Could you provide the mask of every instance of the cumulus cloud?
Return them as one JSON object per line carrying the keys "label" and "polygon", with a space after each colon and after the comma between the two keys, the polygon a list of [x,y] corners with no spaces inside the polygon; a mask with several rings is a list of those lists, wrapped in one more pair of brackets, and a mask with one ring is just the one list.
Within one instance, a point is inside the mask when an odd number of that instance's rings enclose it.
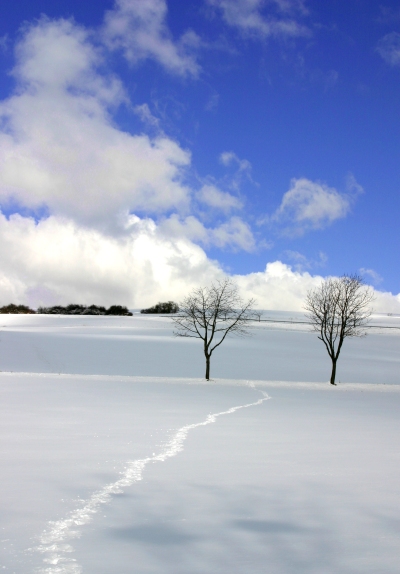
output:
{"label": "cumulus cloud", "polygon": [[[25,209],[44,210],[51,215],[40,220],[16,214],[7,218],[0,211],[0,303],[26,303],[35,307],[41,304],[70,303],[125,304],[132,308],[152,305],[156,300],[180,299],[195,286],[225,277],[217,262],[210,260],[200,245],[251,251],[258,246],[249,225],[239,217],[231,217],[208,229],[195,215],[187,215],[194,192],[185,183],[191,160],[190,153],[158,130],[158,136],[136,135],[121,131],[113,120],[113,110],[128,100],[120,81],[104,71],[101,51],[95,47],[87,30],[68,20],[53,21],[44,18],[26,30],[16,49],[16,64],[13,74],[17,83],[16,92],[0,103],[0,201],[3,206],[10,200]],[[319,279],[295,271],[279,262],[269,264],[264,272],[237,277],[245,297],[257,296],[260,307],[296,309],[307,286]],[[207,183],[198,193],[197,201],[223,214],[240,207],[240,200]],[[189,74],[194,61],[176,47],[164,27],[165,15],[154,23],[161,44],[165,41],[171,53],[177,55],[175,71]],[[165,2],[120,2],[114,10],[137,10],[162,9]],[[239,173],[249,173],[250,164],[229,151],[220,157],[225,166],[235,165]],[[154,128],[159,126],[146,103],[132,108],[138,116]],[[137,57],[155,57],[156,49],[145,49],[141,38]],[[300,222],[318,219],[314,216],[300,217],[301,208],[294,209]],[[396,300],[387,293],[385,301],[393,305]],[[131,214],[135,209],[144,212],[142,218]],[[108,226],[113,219],[118,232]]]}
{"label": "cumulus cloud", "polygon": [[227,192],[223,192],[214,185],[209,184],[207,185],[203,185],[196,195],[197,199],[201,202],[215,209],[221,210],[225,212],[228,212],[233,209],[240,209],[242,206],[242,202],[236,197]]}
{"label": "cumulus cloud", "polygon": [[318,286],[324,278],[317,276],[313,276],[306,272],[293,271],[291,267],[279,261],[267,263],[265,270],[261,272],[251,273],[247,275],[236,275],[235,278],[243,293],[249,294],[257,300],[258,307],[262,309],[277,310],[283,309],[297,311],[302,311],[306,294],[309,289]]}
{"label": "cumulus cloud", "polygon": [[[124,236],[112,237],[97,230],[81,226],[70,220],[55,215],[36,223],[32,218],[14,215],[8,219],[0,212],[0,305],[12,302],[29,304],[33,307],[50,304],[89,303],[108,305],[118,303],[127,305],[133,309],[151,305],[158,300],[180,300],[193,288],[199,285],[207,285],[226,276],[217,262],[210,260],[202,248],[183,236],[172,236],[150,219],[130,218],[128,233]],[[263,272],[234,276],[244,298],[256,297],[258,308],[268,309],[301,311],[307,290],[320,284],[322,277],[311,275],[307,272],[293,271],[291,267],[279,261],[267,263]],[[400,313],[400,296],[376,291],[375,311]]]}
{"label": "cumulus cloud", "polygon": [[[325,227],[338,219],[345,217],[350,210],[353,195],[339,193],[336,189],[319,182],[314,182],[305,178],[299,179],[292,179],[290,189],[284,195],[280,206],[269,220],[285,227],[285,232],[289,234],[300,235],[311,229],[320,229]],[[359,185],[358,193],[362,189]]]}
{"label": "cumulus cloud", "polygon": [[255,250],[256,246],[256,242],[251,229],[248,224],[238,217],[232,217],[227,221],[213,228],[206,228],[195,216],[189,216],[183,219],[179,218],[175,213],[160,224],[160,229],[170,237],[185,237],[193,241],[200,243],[206,247],[210,247],[214,246],[224,249],[228,248],[234,251],[241,250],[251,252]]}
{"label": "cumulus cloud", "polygon": [[[39,222],[31,218],[15,214],[8,219],[0,213],[0,305],[14,301],[27,303],[35,307],[42,304],[78,302],[108,305],[119,302],[134,308],[153,304],[155,300],[180,299],[197,284],[206,284],[224,276],[218,263],[209,259],[203,249],[190,240],[180,228],[176,234],[162,225],[158,226],[153,220],[131,216],[128,231],[124,236],[112,237],[92,228],[81,226],[69,219],[53,216]],[[225,226],[215,230],[215,241],[222,243],[251,243],[251,235],[247,239],[240,222],[234,220]],[[195,233],[196,220],[190,218],[184,223]],[[198,237],[206,232],[198,221],[199,228]]]}
{"label": "cumulus cloud", "polygon": [[[0,104],[0,199],[3,203],[10,198],[29,208],[47,207],[53,212],[84,221],[104,223],[123,211],[142,210],[155,213],[168,209],[186,207],[189,202],[189,190],[183,183],[185,171],[191,160],[189,153],[168,137],[160,135],[151,140],[147,135],[132,135],[117,128],[110,117],[110,107],[119,105],[125,96],[120,82],[113,77],[101,75],[96,67],[101,63],[100,55],[89,41],[87,32],[69,21],[43,21],[29,29],[17,48],[17,64],[13,72],[18,84],[15,94]],[[140,113],[145,116],[147,110],[142,106]]]}
{"label": "cumulus cloud", "polygon": [[178,41],[174,41],[167,24],[167,5],[166,0],[116,0],[114,8],[106,12],[103,32],[105,41],[110,48],[122,50],[127,60],[132,63],[136,63],[146,59],[153,59],[163,66],[169,72],[183,76],[197,76],[201,70],[196,58],[196,53],[201,43],[198,35],[191,30],[186,31]]}
{"label": "cumulus cloud", "polygon": [[297,17],[304,15],[307,11],[304,4],[301,0],[206,0],[208,4],[221,13],[224,20],[227,24],[238,29],[245,35],[260,38],[276,37],[285,38],[303,36],[307,36],[311,33],[308,28],[299,22]]}
{"label": "cumulus cloud", "polygon": [[400,33],[396,32],[391,32],[379,40],[376,50],[383,59],[387,63],[392,66],[396,66],[400,65]]}
{"label": "cumulus cloud", "polygon": [[[308,290],[319,286],[323,280],[322,276],[311,274],[305,271],[294,271],[290,266],[278,261],[267,263],[265,271],[243,275],[236,275],[235,278],[244,296],[251,296],[255,298],[259,309],[277,310],[303,311],[305,297]],[[400,313],[400,294],[396,295],[386,292],[374,290],[375,299],[373,306],[374,311],[380,313]]]}
{"label": "cumulus cloud", "polygon": [[129,231],[125,236],[112,237],[97,230],[83,227],[68,219],[52,216],[37,223],[31,218],[14,215],[8,219],[0,214],[0,242],[2,246],[0,253],[0,299],[3,304],[12,301],[23,301],[35,306],[54,302],[67,303],[73,301],[108,305],[118,302],[134,307],[153,304],[156,299],[182,298],[193,286],[222,276],[222,272],[217,263],[209,260],[203,250],[184,237],[170,238],[160,231],[152,220],[131,217]]}
{"label": "cumulus cloud", "polygon": [[253,234],[248,224],[239,217],[235,216],[225,223],[216,228],[213,232],[215,245],[222,248],[227,245],[250,252],[255,250],[256,244]]}

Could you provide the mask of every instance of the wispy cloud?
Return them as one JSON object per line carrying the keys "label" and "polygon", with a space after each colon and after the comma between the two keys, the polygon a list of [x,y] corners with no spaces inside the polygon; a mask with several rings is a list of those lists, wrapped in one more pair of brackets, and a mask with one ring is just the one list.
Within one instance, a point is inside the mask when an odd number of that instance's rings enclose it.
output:
{"label": "wispy cloud", "polygon": [[239,171],[251,171],[251,163],[246,159],[241,159],[232,151],[225,151],[220,154],[220,161],[224,166],[228,166],[233,164],[237,164]]}
{"label": "wispy cloud", "polygon": [[122,50],[127,60],[134,64],[146,59],[154,59],[168,71],[181,76],[198,76],[200,69],[196,55],[201,43],[200,37],[193,30],[187,30],[178,40],[174,40],[167,24],[167,5],[166,0],[116,0],[114,8],[106,12],[103,32],[105,41],[110,48]]}
{"label": "wispy cloud", "polygon": [[197,192],[196,196],[199,201],[214,209],[218,209],[225,212],[229,212],[233,209],[240,209],[243,205],[241,201],[238,198],[227,192],[222,191],[212,184],[206,184]]}
{"label": "wispy cloud", "polygon": [[378,17],[378,22],[382,24],[389,24],[394,23],[400,21],[400,8],[396,7],[379,5],[380,13]]}
{"label": "wispy cloud", "polygon": [[134,106],[134,112],[140,119],[143,123],[148,125],[154,128],[159,128],[160,120],[152,114],[148,104],[144,102],[144,104]]}
{"label": "wispy cloud", "polygon": [[218,107],[220,97],[218,93],[213,93],[209,98],[205,106],[205,110],[208,111],[213,111],[217,109]]}
{"label": "wispy cloud", "polygon": [[258,38],[264,38],[273,37],[286,38],[304,36],[310,36],[310,30],[298,20],[307,13],[304,1],[298,0],[206,0],[207,3],[221,13],[224,20],[228,25],[234,27],[247,36]]}
{"label": "wispy cloud", "polygon": [[242,182],[244,178],[256,185],[258,184],[253,180],[252,175],[252,166],[250,162],[246,159],[240,159],[235,152],[231,151],[225,151],[220,154],[219,159],[220,163],[226,167],[232,167],[236,168],[236,170],[231,178],[230,185],[231,189],[239,190]]}
{"label": "wispy cloud", "polygon": [[375,270],[366,268],[360,268],[360,272],[362,276],[366,276],[369,277],[373,284],[376,285],[382,283],[383,279]]}
{"label": "wispy cloud", "polygon": [[362,192],[362,187],[350,176],[349,184],[353,190],[347,194],[339,193],[336,189],[319,182],[314,182],[306,178],[292,179],[290,189],[284,194],[281,204],[272,216],[264,218],[263,222],[268,222],[276,224],[282,229],[284,234],[293,235],[301,235],[312,229],[321,229],[331,224],[336,220],[344,217],[349,213],[354,196]]}
{"label": "wispy cloud", "polygon": [[284,253],[285,258],[292,262],[294,269],[299,272],[303,272],[304,270],[322,267],[326,265],[328,258],[324,252],[320,251],[318,254],[317,258],[310,259],[303,254],[297,251],[290,250],[286,250]]}
{"label": "wispy cloud", "polygon": [[400,33],[396,32],[391,32],[379,40],[376,50],[383,59],[387,63],[392,66],[400,66]]}
{"label": "wispy cloud", "polygon": [[9,43],[9,39],[7,34],[0,36],[0,50],[5,52],[7,50]]}

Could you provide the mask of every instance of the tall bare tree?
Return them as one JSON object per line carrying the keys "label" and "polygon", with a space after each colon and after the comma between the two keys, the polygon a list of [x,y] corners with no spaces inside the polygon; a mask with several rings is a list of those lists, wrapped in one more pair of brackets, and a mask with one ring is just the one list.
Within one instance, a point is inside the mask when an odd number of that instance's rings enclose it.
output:
{"label": "tall bare tree", "polygon": [[175,336],[198,338],[203,341],[203,348],[206,361],[206,368],[205,379],[210,380],[210,361],[213,351],[220,346],[228,335],[235,335],[244,336],[249,334],[249,320],[256,318],[256,313],[252,308],[255,302],[252,298],[246,302],[240,297],[237,286],[230,278],[214,283],[209,287],[203,287],[195,288],[179,305],[179,315],[172,317],[175,327]]}
{"label": "tall bare tree", "polygon": [[332,367],[330,383],[335,386],[336,366],[345,337],[361,337],[366,335],[365,327],[371,314],[370,305],[374,298],[372,290],[364,284],[363,279],[357,275],[344,275],[339,278],[330,278],[326,280],[317,288],[308,291],[304,308],[307,312],[307,316],[313,326],[313,330],[318,333],[318,338],[324,343],[332,362]]}

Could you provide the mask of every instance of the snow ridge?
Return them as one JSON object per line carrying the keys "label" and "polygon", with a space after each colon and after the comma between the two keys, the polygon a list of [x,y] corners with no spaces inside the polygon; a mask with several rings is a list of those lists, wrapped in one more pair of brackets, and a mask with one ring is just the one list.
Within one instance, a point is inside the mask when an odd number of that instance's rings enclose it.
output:
{"label": "snow ridge", "polygon": [[166,443],[164,449],[160,454],[149,457],[128,462],[126,468],[121,474],[121,478],[97,491],[77,509],[72,511],[62,520],[49,522],[49,528],[44,531],[40,537],[40,545],[35,549],[44,555],[43,561],[45,565],[37,570],[38,574],[82,574],[82,567],[69,555],[75,551],[69,541],[80,536],[82,527],[91,522],[94,516],[99,510],[101,505],[109,503],[113,494],[123,493],[124,489],[143,479],[143,470],[148,463],[155,462],[162,462],[169,458],[173,457],[183,450],[184,443],[190,430],[216,422],[217,418],[221,416],[231,414],[241,409],[259,405],[270,398],[266,392],[261,391],[264,397],[255,402],[233,407],[225,411],[208,415],[204,421],[184,426],[179,429],[170,441]]}

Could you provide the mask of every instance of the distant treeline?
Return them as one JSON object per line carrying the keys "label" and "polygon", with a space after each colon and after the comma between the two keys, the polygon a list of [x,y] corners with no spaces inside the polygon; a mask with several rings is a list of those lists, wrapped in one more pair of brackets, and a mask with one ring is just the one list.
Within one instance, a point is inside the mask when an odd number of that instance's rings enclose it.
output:
{"label": "distant treeline", "polygon": [[28,307],[29,306],[21,305],[10,304],[0,308],[0,314],[35,314],[36,312]]}
{"label": "distant treeline", "polygon": [[32,310],[28,306],[22,305],[9,304],[0,308],[0,314],[50,314],[73,315],[103,315],[126,316],[131,316],[132,314],[126,306],[117,305],[113,305],[106,309],[105,307],[93,305],[88,306],[84,305],[72,304],[65,306],[58,305],[49,307],[39,307],[37,311]]}
{"label": "distant treeline", "polygon": [[159,314],[157,313],[164,314],[176,313],[179,311],[179,307],[176,303],[172,301],[166,302],[159,302],[154,306],[146,309],[142,309],[139,313],[146,314]]}
{"label": "distant treeline", "polygon": [[50,307],[39,307],[37,311],[38,314],[50,314],[73,315],[108,315],[127,316],[131,316],[132,314],[126,306],[116,305],[112,305],[107,309],[102,306],[92,305],[88,306],[75,304],[71,304],[64,307],[59,305]]}

